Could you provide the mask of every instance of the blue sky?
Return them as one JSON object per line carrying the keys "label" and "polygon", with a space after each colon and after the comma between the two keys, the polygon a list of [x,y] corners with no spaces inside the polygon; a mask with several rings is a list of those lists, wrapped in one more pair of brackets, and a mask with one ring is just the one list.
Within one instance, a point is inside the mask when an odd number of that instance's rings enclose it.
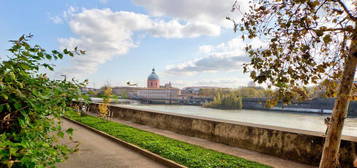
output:
{"label": "blue sky", "polygon": [[[70,48],[76,46],[87,51],[86,55],[71,59],[67,58],[63,61],[53,62],[56,66],[56,72],[49,75],[56,78],[63,74],[80,79],[89,79],[91,87],[99,87],[108,82],[114,86],[123,86],[128,81],[144,86],[151,70],[154,66],[163,84],[170,81],[177,87],[181,87],[197,85],[231,87],[237,87],[245,85],[250,81],[247,74],[243,74],[241,65],[248,60],[243,51],[244,43],[238,38],[239,34],[233,33],[232,24],[225,20],[225,16],[236,15],[229,12],[232,1],[206,0],[131,0],[84,0],[62,1],[35,0],[31,1],[9,0],[0,0],[0,18],[3,23],[0,27],[0,55],[6,55],[6,50],[9,46],[8,40],[15,39],[21,35],[30,33],[34,34],[32,44],[39,44],[48,50],[53,49]],[[259,40],[252,44],[262,44]],[[242,9],[246,3],[242,0]]]}

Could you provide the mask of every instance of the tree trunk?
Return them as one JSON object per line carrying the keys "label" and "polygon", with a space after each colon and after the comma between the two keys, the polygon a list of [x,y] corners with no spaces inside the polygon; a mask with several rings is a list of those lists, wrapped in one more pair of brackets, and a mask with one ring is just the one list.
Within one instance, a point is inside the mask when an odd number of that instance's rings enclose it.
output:
{"label": "tree trunk", "polygon": [[344,66],[344,69],[342,78],[338,92],[330,122],[328,125],[328,129],[327,136],[325,139],[325,143],[323,149],[322,157],[320,163],[320,168],[334,168],[340,165],[338,161],[339,155],[339,151],[341,139],[342,130],[343,130],[344,121],[347,115],[347,112],[350,100],[351,95],[350,97],[354,77],[356,69],[357,57],[357,37],[356,33],[354,33],[351,41],[350,50]]}

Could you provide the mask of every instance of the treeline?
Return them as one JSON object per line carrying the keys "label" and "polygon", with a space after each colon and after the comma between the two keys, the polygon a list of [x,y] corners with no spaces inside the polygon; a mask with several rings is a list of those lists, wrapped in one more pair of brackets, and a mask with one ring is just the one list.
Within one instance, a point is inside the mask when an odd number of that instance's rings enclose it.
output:
{"label": "treeline", "polygon": [[213,101],[203,104],[203,107],[213,108],[226,109],[242,109],[243,105],[242,102],[242,98],[233,93],[222,93],[218,92],[216,96],[215,96]]}
{"label": "treeline", "polygon": [[[91,90],[86,93],[91,97],[105,98],[106,97],[105,92],[105,91],[108,87],[112,88],[109,86],[104,86],[99,89],[95,91]],[[110,98],[113,99],[128,99],[128,93],[127,91],[123,91],[118,93],[115,93],[113,90],[113,93],[112,93]]]}
{"label": "treeline", "polygon": [[210,102],[203,104],[203,107],[213,108],[226,109],[242,109],[243,107],[242,98],[263,98],[267,97],[271,94],[271,90],[264,89],[263,87],[241,87],[243,88],[235,89],[219,88],[201,89],[199,95],[201,96],[214,97],[214,100]]}
{"label": "treeline", "polygon": [[[238,89],[220,88],[213,88],[201,89],[199,93],[200,96],[213,97],[214,101],[203,104],[204,107],[214,108],[229,109],[242,109],[242,98],[266,98],[268,101],[264,102],[266,107],[270,108],[276,106],[280,102],[284,104],[288,104],[296,102],[300,102],[317,98],[332,98],[336,97],[336,91],[340,84],[336,81],[329,80],[325,80],[314,86],[304,87],[293,87],[286,91],[267,89],[260,87],[243,87]],[[357,87],[354,85],[352,93],[352,100],[357,100]]]}
{"label": "treeline", "polygon": [[[320,82],[319,84],[312,86],[293,87],[289,89],[289,93],[285,94],[280,94],[290,100],[293,98],[297,101],[299,100],[319,98],[332,98],[337,96],[337,89],[339,86],[339,81],[329,80],[327,79]],[[218,93],[223,94],[234,94],[240,97],[245,98],[266,98],[275,97],[279,94],[279,90],[270,89],[266,89],[262,87],[243,87],[238,89],[222,88],[209,88],[201,89],[198,96],[215,97]],[[352,95],[357,95],[357,86],[353,86]]]}
{"label": "treeline", "polygon": [[209,88],[201,89],[199,92],[199,96],[211,97],[215,97],[218,94],[223,94],[223,95],[227,94],[231,94],[235,95],[239,97],[246,98],[261,98],[269,96],[273,90],[265,89],[262,87],[243,87],[238,89],[222,88]]}

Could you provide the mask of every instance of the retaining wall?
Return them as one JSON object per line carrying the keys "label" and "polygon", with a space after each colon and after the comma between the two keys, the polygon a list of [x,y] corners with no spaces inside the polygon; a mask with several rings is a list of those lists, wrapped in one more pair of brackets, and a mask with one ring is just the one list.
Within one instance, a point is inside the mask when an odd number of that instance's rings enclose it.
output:
{"label": "retaining wall", "polygon": [[[317,132],[286,128],[231,121],[213,119],[202,117],[168,113],[164,113],[156,111],[147,111],[131,108],[124,107],[110,106],[111,113],[112,117],[158,128],[172,131],[180,134],[202,138],[212,141],[259,152],[276,156],[278,157],[312,165],[318,165],[321,156],[324,139],[322,133]],[[352,150],[357,141],[357,137],[343,136],[340,152],[340,161],[343,167],[352,167],[351,164],[353,159]],[[96,104],[92,104],[90,109],[94,112],[97,111]]]}

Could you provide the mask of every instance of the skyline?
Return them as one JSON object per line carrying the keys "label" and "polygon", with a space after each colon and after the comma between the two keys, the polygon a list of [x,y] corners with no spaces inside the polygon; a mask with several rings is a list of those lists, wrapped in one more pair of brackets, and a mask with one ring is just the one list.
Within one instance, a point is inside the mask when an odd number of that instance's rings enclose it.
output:
{"label": "skyline", "polygon": [[[233,24],[224,18],[234,14],[229,11],[233,2],[219,3],[215,1],[198,1],[192,2],[188,0],[167,2],[163,0],[151,0],[147,1],[139,0],[117,2],[112,0],[85,1],[79,0],[64,3],[58,2],[47,2],[42,0],[34,2],[24,2],[19,4],[15,1],[1,1],[0,12],[0,18],[7,24],[0,29],[1,42],[8,46],[0,46],[0,53],[6,56],[6,50],[10,45],[7,40],[15,39],[24,34],[34,34],[31,44],[39,44],[47,50],[78,47],[86,51],[87,55],[70,58],[55,62],[57,71],[48,75],[53,78],[59,78],[63,74],[82,80],[88,78],[90,82],[89,87],[100,87],[109,81],[114,86],[124,86],[129,81],[145,87],[146,77],[154,66],[161,78],[163,83],[172,82],[174,86],[181,88],[194,85],[217,86],[235,88],[246,85],[250,80],[247,74],[243,74],[241,66],[243,62],[249,61],[249,57],[245,57],[243,48],[245,45],[237,33],[232,30]],[[263,44],[259,41],[255,41],[251,44]],[[243,11],[246,4],[241,4]],[[172,9],[175,5],[178,8]]]}

